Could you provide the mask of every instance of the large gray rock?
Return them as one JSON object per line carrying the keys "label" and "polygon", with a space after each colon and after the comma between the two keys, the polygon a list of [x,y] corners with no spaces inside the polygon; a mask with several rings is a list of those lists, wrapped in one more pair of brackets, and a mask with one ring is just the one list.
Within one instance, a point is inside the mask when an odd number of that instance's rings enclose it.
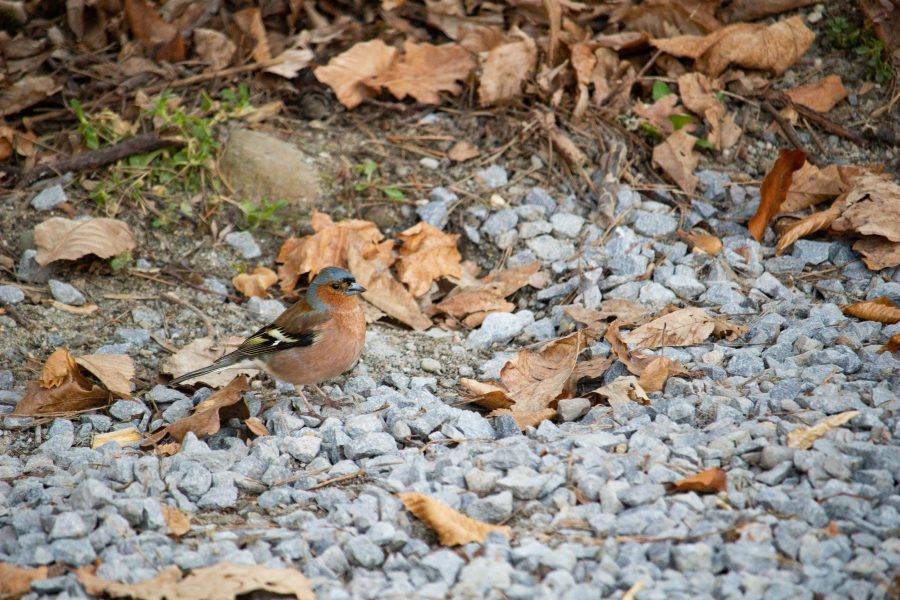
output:
{"label": "large gray rock", "polygon": [[308,157],[295,146],[265,133],[243,129],[235,129],[230,135],[220,163],[222,175],[238,196],[258,202],[264,199],[271,201],[283,200],[301,207],[312,207],[320,197],[317,172]]}

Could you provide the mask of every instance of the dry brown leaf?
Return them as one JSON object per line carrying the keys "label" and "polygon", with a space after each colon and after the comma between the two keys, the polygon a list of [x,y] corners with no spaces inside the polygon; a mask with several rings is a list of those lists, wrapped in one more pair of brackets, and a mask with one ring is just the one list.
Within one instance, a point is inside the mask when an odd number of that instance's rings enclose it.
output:
{"label": "dry brown leaf", "polygon": [[51,76],[27,76],[0,92],[0,117],[14,114],[42,101],[58,92],[61,88]]}
{"label": "dry brown leaf", "polygon": [[252,273],[243,273],[239,274],[232,279],[232,283],[237,290],[246,296],[250,297],[269,298],[270,296],[267,291],[268,288],[276,283],[278,279],[277,274],[269,268],[260,266],[255,268]]}
{"label": "dry brown leaf", "polygon": [[401,100],[409,96],[422,103],[440,104],[439,92],[447,92],[457,97],[463,89],[457,82],[466,80],[477,65],[475,59],[471,53],[457,44],[446,44],[438,46],[427,43],[418,44],[408,39],[404,44],[404,54],[385,70],[363,82],[376,91],[386,87],[396,98]]}
{"label": "dry brown leaf", "polygon": [[48,569],[45,565],[35,568],[26,568],[6,563],[0,562],[0,598],[18,598],[27,594],[31,591],[31,582],[48,578]]}
{"label": "dry brown leaf", "polygon": [[830,75],[824,78],[808,84],[795,87],[784,93],[795,103],[823,113],[829,112],[833,107],[849,95],[848,91],[842,84],[840,76],[836,75]]}
{"label": "dry brown leaf", "polygon": [[202,62],[206,64],[211,71],[217,71],[225,68],[231,64],[238,47],[223,33],[212,29],[198,28],[193,31],[194,51]]}
{"label": "dry brown leaf", "polygon": [[779,212],[781,205],[784,201],[794,172],[801,168],[807,158],[803,151],[795,149],[786,150],[782,149],[779,156],[772,169],[766,176],[760,188],[761,200],[757,211],[748,223],[748,228],[751,234],[757,241],[761,241],[764,235],[767,224]]}
{"label": "dry brown leaf", "polygon": [[109,442],[114,442],[122,447],[138,443],[143,441],[144,435],[137,430],[134,426],[129,427],[108,432],[93,435],[91,439],[91,448],[96,449]]}
{"label": "dry brown leaf", "polygon": [[480,152],[477,147],[465,140],[461,140],[454,144],[447,153],[448,158],[449,158],[455,162],[463,162],[479,156]]}
{"label": "dry brown leaf", "polygon": [[168,435],[178,442],[182,442],[188,432],[192,432],[200,439],[218,432],[221,426],[221,422],[227,422],[230,418],[249,419],[249,408],[241,393],[249,388],[246,376],[241,375],[235,378],[225,387],[215,392],[196,406],[194,413],[156,431],[151,434],[142,442],[141,446],[149,446],[157,444]]}
{"label": "dry brown leaf", "polygon": [[[176,377],[208,365],[225,354],[234,350],[243,342],[244,338],[236,336],[229,336],[216,340],[210,337],[199,338],[193,341],[168,358],[162,367],[161,371]],[[257,369],[235,367],[199,376],[183,383],[190,385],[202,382],[213,388],[219,388],[229,383],[237,375],[247,375],[252,376],[257,373]]]}
{"label": "dry brown leaf", "polygon": [[394,267],[401,282],[405,283],[414,297],[419,297],[428,292],[433,281],[442,277],[462,277],[462,272],[460,264],[462,258],[457,247],[458,234],[446,234],[439,229],[425,222],[419,223],[399,234],[398,239],[401,243],[398,249],[399,257]]}
{"label": "dry brown leaf", "polygon": [[307,273],[313,278],[320,270],[329,266],[349,267],[348,254],[350,248],[360,249],[367,248],[381,241],[384,237],[375,224],[368,221],[351,219],[334,223],[328,215],[314,210],[311,224],[315,234],[299,238],[289,238],[281,247],[276,262],[282,263],[278,271],[282,291],[289,293],[293,291],[301,275]]}
{"label": "dry brown leaf", "polygon": [[[667,370],[669,375],[683,374],[687,372],[682,365],[676,361],[666,358],[644,353],[637,350],[630,352],[620,333],[620,322],[616,319],[607,328],[604,338],[610,345],[612,350],[616,357],[629,371],[635,375],[641,376],[650,363],[661,357],[668,362]],[[656,364],[655,368],[658,372],[661,368]]]}
{"label": "dry brown leaf", "polygon": [[744,335],[749,330],[748,326],[740,325],[732,323],[723,318],[715,318],[714,323],[713,336],[719,339],[724,339],[729,341],[733,341]]}
{"label": "dry brown leaf", "polygon": [[619,376],[611,383],[596,389],[589,394],[599,396],[604,399],[612,406],[623,403],[637,402],[641,404],[649,404],[650,400],[646,393],[635,376]]}
{"label": "dry brown leaf", "polygon": [[537,49],[533,40],[523,33],[516,30],[511,37],[511,41],[492,48],[482,57],[478,93],[481,106],[489,106],[502,103],[516,97],[521,93],[523,84],[531,75],[535,69],[537,57]]}
{"label": "dry brown leaf", "polygon": [[852,248],[863,256],[863,261],[869,269],[875,271],[900,265],[900,243],[893,242],[879,236],[864,236],[853,244]]}
{"label": "dry brown leaf", "polygon": [[719,150],[728,149],[736,144],[741,134],[741,129],[736,123],[732,114],[727,114],[725,106],[717,97],[717,92],[723,86],[719,80],[712,80],[702,73],[687,73],[678,77],[679,92],[686,108],[692,112],[704,118],[709,125],[709,133],[706,139]]}
{"label": "dry brown leaf", "polygon": [[[260,9],[255,7],[251,7],[235,12],[232,16],[233,22],[237,27],[244,39],[249,41],[252,46],[250,53],[253,59],[257,62],[263,62],[271,60],[272,57],[268,42],[267,36]],[[243,43],[241,45],[243,48],[249,44]]]}
{"label": "dry brown leaf", "polygon": [[186,52],[184,40],[176,26],[167,22],[148,4],[143,0],[125,0],[125,16],[133,35],[150,54],[153,59],[160,61],[177,62],[185,60]]}
{"label": "dry brown leaf", "polygon": [[776,256],[779,256],[795,242],[816,232],[824,230],[830,227],[840,214],[839,202],[836,202],[827,210],[814,213],[793,224],[781,234],[776,247]]}
{"label": "dry brown leaf", "polygon": [[712,334],[714,327],[714,319],[703,308],[692,307],[674,311],[647,323],[623,335],[622,339],[631,346],[648,349],[669,346],[690,346],[702,343]]}
{"label": "dry brown leaf", "polygon": [[334,91],[339,101],[348,108],[352,109],[361,104],[364,99],[375,93],[363,83],[387,70],[395,59],[398,51],[394,48],[387,45],[379,38],[370,41],[358,43],[343,53],[332,58],[327,65],[318,67],[315,71],[315,77]]}
{"label": "dry brown leaf", "polygon": [[653,104],[637,103],[632,110],[635,114],[647,120],[648,123],[665,135],[671,134],[674,130],[674,126],[670,118],[675,112],[680,98],[675,94],[668,94],[656,100]]}
{"label": "dry brown leaf", "polygon": [[851,190],[855,179],[861,175],[881,173],[881,168],[849,165],[829,165],[821,169],[807,162],[793,174],[787,196],[780,210],[781,214],[795,212],[834,198]]}
{"label": "dry brown leaf", "polygon": [[96,355],[87,355],[76,358],[76,363],[92,374],[111,392],[119,398],[131,398],[132,383],[135,373],[134,361],[129,355],[98,354]]}
{"label": "dry brown leaf", "polygon": [[699,161],[699,156],[693,149],[697,138],[691,135],[684,129],[680,129],[669,136],[665,141],[654,148],[652,156],[653,163],[658,166],[684,191],[690,194],[694,191],[699,180],[693,173]]}
{"label": "dry brown leaf", "polygon": [[900,333],[892,335],[888,340],[879,350],[879,352],[890,352],[892,353],[900,351]]}
{"label": "dry brown leaf", "polygon": [[853,180],[853,188],[847,194],[840,217],[832,224],[832,228],[839,233],[855,233],[861,235],[871,235],[884,237],[893,242],[900,242],[900,186],[880,175],[862,175]]}
{"label": "dry brown leaf", "polygon": [[415,299],[405,287],[390,273],[390,267],[381,260],[374,260],[363,256],[358,248],[350,245],[348,255],[348,265],[356,280],[367,290],[363,294],[363,298],[391,317],[409,326],[418,331],[423,331],[431,327],[431,320],[423,314]]}
{"label": "dry brown leaf", "polygon": [[499,532],[508,538],[512,535],[509,527],[493,525],[473,519],[453,509],[444,503],[423,494],[412,492],[396,494],[406,508],[429,527],[437,533],[441,544],[445,546],[455,546],[467,544],[472,542],[483,543],[491,532]]}
{"label": "dry brown leaf", "polygon": [[77,221],[59,217],[53,217],[37,225],[34,230],[34,239],[38,250],[35,259],[42,266],[61,259],[76,260],[90,254],[103,258],[109,258],[133,249],[136,243],[127,223],[118,219],[99,218]]}
{"label": "dry brown leaf", "polygon": [[515,306],[504,299],[527,284],[532,276],[540,270],[540,261],[535,261],[522,266],[493,273],[468,285],[463,284],[456,288],[434,307],[437,311],[465,321],[467,327],[478,327],[489,312],[511,312]]}
{"label": "dry brown leaf", "polygon": [[189,516],[177,508],[166,504],[161,504],[160,507],[164,517],[167,526],[172,534],[179,537],[189,532],[191,528]]}
{"label": "dry brown leaf", "polygon": [[765,70],[779,75],[798,61],[814,40],[815,34],[804,24],[802,16],[798,15],[770,25],[752,23],[736,23],[702,36],[685,35],[664,39],[650,40],[653,46],[671,55],[695,59],[695,69],[711,76],[718,76],[730,63],[752,69]]}
{"label": "dry brown leaf", "polygon": [[16,416],[29,416],[64,413],[88,410],[105,406],[111,398],[109,391],[87,380],[81,372],[74,358],[65,348],[58,348],[48,359],[42,370],[40,381],[27,382],[25,396],[20,400],[12,414]]}
{"label": "dry brown leaf", "polygon": [[271,434],[263,422],[259,418],[255,417],[246,418],[244,422],[250,432],[257,436],[267,436],[271,435]]}
{"label": "dry brown leaf", "polygon": [[679,230],[677,233],[679,238],[683,240],[692,250],[700,250],[712,256],[718,255],[723,250],[723,244],[720,239],[715,236],[699,231],[688,231]]}
{"label": "dry brown leaf", "polygon": [[628,29],[647,32],[657,37],[668,37],[680,34],[703,34],[720,29],[722,25],[715,16],[716,2],[692,0],[647,0],[628,10],[621,19],[628,27]]}
{"label": "dry brown leaf", "polygon": [[671,364],[669,360],[664,357],[659,356],[652,359],[646,366],[640,376],[639,381],[640,386],[647,392],[654,392],[663,390],[670,375],[669,369]]}
{"label": "dry brown leaf", "polygon": [[850,316],[865,320],[877,321],[887,324],[892,324],[900,322],[900,308],[893,305],[889,298],[882,297],[877,299],[842,305],[841,309],[844,314]]}
{"label": "dry brown leaf", "polygon": [[195,569],[185,575],[174,564],[164,568],[153,579],[133,584],[113,582],[95,576],[96,566],[79,567],[76,571],[78,581],[89,595],[102,597],[123,598],[132,598],[136,600],[169,600],[202,598],[206,600],[229,600],[258,591],[264,591],[279,595],[291,595],[300,600],[315,600],[310,581],[298,571],[290,568],[281,569],[255,565],[245,565],[224,561],[214,565]]}
{"label": "dry brown leaf", "polygon": [[813,426],[807,428],[803,427],[790,431],[787,435],[786,442],[787,447],[805,450],[811,448],[815,441],[826,434],[830,431],[848,422],[860,414],[858,410],[851,410],[830,416]]}
{"label": "dry brown leaf", "polygon": [[754,21],[762,17],[779,14],[818,3],[818,0],[734,0],[721,8],[718,12],[730,23],[745,21]]}
{"label": "dry brown leaf", "polygon": [[727,475],[720,467],[715,467],[673,482],[668,482],[664,484],[668,493],[694,492],[700,494],[716,494],[726,491],[727,485]]}
{"label": "dry brown leaf", "polygon": [[623,299],[612,299],[601,302],[601,310],[588,309],[574,306],[567,307],[563,310],[576,321],[584,324],[589,328],[601,334],[607,330],[607,320],[612,317],[618,320],[619,326],[633,326],[645,319],[649,313],[645,306]]}
{"label": "dry brown leaf", "polygon": [[274,74],[287,79],[292,79],[298,76],[299,72],[308,67],[313,60],[315,56],[314,52],[306,48],[293,48],[284,50],[275,60],[277,64],[264,68],[265,72]]}
{"label": "dry brown leaf", "polygon": [[490,10],[485,6],[475,15],[469,15],[461,0],[425,0],[425,5],[427,9],[426,19],[427,23],[439,29],[452,40],[461,40],[472,33],[478,36],[502,38],[501,27],[503,27],[503,15],[498,9]]}
{"label": "dry brown leaf", "polygon": [[467,390],[480,406],[492,410],[500,410],[509,409],[514,403],[505,387],[497,382],[483,382],[472,379],[462,377],[459,381],[461,386]]}

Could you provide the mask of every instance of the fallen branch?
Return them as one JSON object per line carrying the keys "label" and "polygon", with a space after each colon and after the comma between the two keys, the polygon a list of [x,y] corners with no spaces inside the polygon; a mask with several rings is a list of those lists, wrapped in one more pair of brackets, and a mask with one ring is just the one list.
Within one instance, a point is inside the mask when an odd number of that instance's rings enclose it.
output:
{"label": "fallen branch", "polygon": [[46,177],[62,175],[67,172],[73,172],[78,173],[99,168],[136,154],[140,154],[150,152],[171,146],[179,146],[184,145],[184,141],[174,138],[164,138],[154,133],[139,135],[122,141],[113,145],[81,153],[50,163],[39,165],[23,173],[18,179],[18,187],[25,187]]}
{"label": "fallen branch", "polygon": [[868,145],[872,140],[894,147],[900,145],[900,139],[887,130],[869,130],[864,133],[856,130],[847,128],[839,124],[820,113],[802,105],[793,102],[785,94],[772,95],[771,100],[779,105],[790,106],[800,115],[804,117],[821,129],[829,133],[851,141],[860,146]]}

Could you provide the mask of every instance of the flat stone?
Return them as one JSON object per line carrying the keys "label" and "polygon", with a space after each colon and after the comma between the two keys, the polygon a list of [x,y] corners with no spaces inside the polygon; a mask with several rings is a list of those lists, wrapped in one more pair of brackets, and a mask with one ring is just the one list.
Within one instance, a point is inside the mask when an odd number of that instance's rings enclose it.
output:
{"label": "flat stone", "polygon": [[230,246],[237,250],[244,259],[252,259],[261,256],[261,249],[249,231],[242,231],[240,232],[231,232],[225,236],[225,242]]}
{"label": "flat stone", "polygon": [[18,304],[25,300],[25,292],[18,287],[10,285],[0,285],[0,302],[7,304]]}
{"label": "flat stone", "polygon": [[566,259],[575,253],[575,248],[572,243],[562,241],[549,235],[541,235],[527,241],[528,248],[540,259],[547,262],[553,262]]}
{"label": "flat stone", "polygon": [[792,256],[804,261],[805,264],[818,265],[824,262],[828,261],[832,246],[832,242],[821,242],[809,240],[797,240],[792,247]]}
{"label": "flat stone", "polygon": [[482,521],[492,523],[498,523],[506,519],[512,514],[513,504],[513,494],[509,491],[504,491],[496,494],[477,499],[469,503],[464,512],[472,518]]}
{"label": "flat stone", "polygon": [[505,344],[520,334],[526,327],[534,322],[534,314],[528,310],[523,310],[516,313],[505,313],[497,312],[488,314],[478,329],[472,331],[467,338],[466,342],[468,346],[476,348],[487,349],[496,344]]}
{"label": "flat stone", "polygon": [[585,415],[591,409],[591,401],[585,398],[570,398],[559,400],[557,410],[561,420],[565,422],[575,421]]}
{"label": "flat stone", "polygon": [[345,451],[348,458],[352,460],[383,455],[396,452],[397,448],[396,442],[390,434],[383,432],[368,433],[352,441],[345,446]]}
{"label": "flat stone", "polygon": [[48,187],[44,189],[33,198],[30,203],[33,208],[40,211],[46,211],[51,210],[69,199],[61,185],[57,184]]}
{"label": "flat stone", "polygon": [[321,449],[322,441],[320,437],[313,435],[305,435],[298,437],[290,436],[282,439],[282,449],[289,454],[295,459],[304,463],[308,463],[315,459]]}
{"label": "flat stone", "polygon": [[508,178],[506,169],[499,165],[492,165],[487,168],[479,171],[475,176],[489,189],[496,189],[504,186],[508,183]]}
{"label": "flat stone", "polygon": [[636,232],[649,237],[656,237],[665,236],[674,233],[678,226],[678,220],[674,217],[669,215],[638,210],[634,214],[632,226]]}
{"label": "flat stone", "polygon": [[481,230],[486,234],[495,238],[515,228],[518,222],[518,214],[512,209],[503,209],[490,215],[483,225]]}
{"label": "flat stone", "polygon": [[35,258],[37,251],[33,249],[26,249],[22,254],[16,270],[17,278],[23,282],[41,284],[45,283],[52,277],[56,270],[56,266],[54,263],[44,266],[38,264]]}
{"label": "flat stone", "polygon": [[85,304],[86,300],[82,293],[70,284],[54,279],[50,279],[48,283],[52,294],[56,300],[65,304],[76,306],[81,306]]}
{"label": "flat stone", "polygon": [[553,231],[565,237],[574,238],[579,234],[584,224],[585,219],[577,215],[569,213],[557,212],[551,216],[550,221]]}

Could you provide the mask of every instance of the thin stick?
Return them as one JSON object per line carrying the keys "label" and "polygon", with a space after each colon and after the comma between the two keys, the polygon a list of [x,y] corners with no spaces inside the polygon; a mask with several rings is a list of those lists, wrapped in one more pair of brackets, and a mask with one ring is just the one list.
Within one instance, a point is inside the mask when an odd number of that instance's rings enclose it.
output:
{"label": "thin stick", "polygon": [[763,101],[762,108],[772,116],[790,142],[797,148],[804,151],[809,162],[817,166],[821,166],[821,160],[816,156],[808,151],[800,139],[796,131],[790,123],[778,111],[769,101]]}
{"label": "thin stick", "polygon": [[332,484],[350,480],[367,475],[365,469],[360,469],[360,470],[350,474],[333,478],[328,480],[323,481],[308,488],[306,491],[312,491]]}
{"label": "thin stick", "polygon": [[210,319],[199,309],[193,305],[170,292],[164,292],[159,296],[163,299],[182,306],[188,309],[199,317],[204,324],[207,336],[211,336],[215,340],[219,340],[219,333],[218,331]]}

